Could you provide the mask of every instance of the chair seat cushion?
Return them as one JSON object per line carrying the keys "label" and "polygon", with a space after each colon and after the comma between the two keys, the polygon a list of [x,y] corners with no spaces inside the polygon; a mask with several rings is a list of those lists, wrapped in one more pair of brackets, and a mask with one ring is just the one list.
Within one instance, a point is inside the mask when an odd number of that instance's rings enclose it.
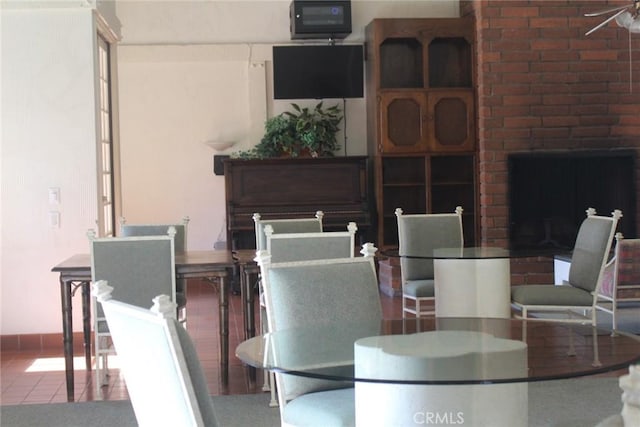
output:
{"label": "chair seat cushion", "polygon": [[342,426],[355,426],[355,399],[354,388],[350,388],[316,392],[303,395],[298,397],[287,403],[282,411],[282,425],[299,426],[335,427]]}
{"label": "chair seat cushion", "polygon": [[419,298],[428,297],[434,297],[435,293],[434,280],[430,279],[423,280],[414,280],[408,281],[404,284],[403,289],[403,294]]}
{"label": "chair seat cushion", "polygon": [[513,302],[523,305],[571,306],[591,306],[593,302],[593,296],[587,291],[568,285],[556,286],[558,285],[520,285],[511,287],[511,298]]}

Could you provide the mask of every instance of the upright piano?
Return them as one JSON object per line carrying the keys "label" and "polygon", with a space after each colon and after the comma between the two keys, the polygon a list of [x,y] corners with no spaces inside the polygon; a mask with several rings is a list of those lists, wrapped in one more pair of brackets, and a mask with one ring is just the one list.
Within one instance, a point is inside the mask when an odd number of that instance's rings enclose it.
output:
{"label": "upright piano", "polygon": [[226,199],[227,243],[228,249],[255,249],[255,238],[253,214],[259,213],[262,219],[295,218],[312,218],[318,210],[324,211],[323,226],[326,231],[344,231],[351,220],[358,225],[357,237],[360,244],[370,240],[373,236],[373,208],[368,161],[366,156],[349,156],[325,158],[283,158],[254,160],[240,159],[225,159],[224,164]]}

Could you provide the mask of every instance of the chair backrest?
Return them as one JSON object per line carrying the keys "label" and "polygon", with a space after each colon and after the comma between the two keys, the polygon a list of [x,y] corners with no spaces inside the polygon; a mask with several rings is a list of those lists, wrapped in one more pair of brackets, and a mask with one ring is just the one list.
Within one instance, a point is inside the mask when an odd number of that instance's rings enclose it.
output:
{"label": "chair backrest", "polygon": [[[382,311],[374,262],[371,256],[365,257],[304,261],[263,265],[264,269],[263,284],[269,331],[274,332],[297,328],[314,327],[324,323],[354,322],[379,324],[382,317]],[[315,380],[289,375],[277,375],[281,405],[288,400],[297,396],[315,391],[344,387],[347,385],[334,381]],[[298,346],[292,344],[290,352],[297,352]],[[290,358],[296,355],[286,355]]]}
{"label": "chair backrest", "polygon": [[218,425],[204,374],[193,343],[187,332],[175,319],[176,305],[165,295],[153,298],[154,305],[151,310],[124,303],[111,298],[112,287],[108,286],[106,281],[99,281],[94,283],[92,291],[95,298],[100,302],[106,318],[117,353],[133,408],[140,426],[158,426],[162,425],[183,426],[214,426]]}
{"label": "chair backrest", "polygon": [[352,222],[347,225],[347,231],[343,232],[295,233],[291,233],[273,234],[273,229],[271,224],[266,225],[265,229],[266,243],[266,249],[271,258],[271,262],[274,263],[320,259],[345,258],[354,257],[355,245],[355,234],[357,230],[356,224]]}
{"label": "chair backrest", "polygon": [[271,219],[261,219],[260,213],[254,213],[253,218],[255,227],[256,241],[256,251],[267,249],[266,242],[265,227],[270,224],[273,230],[273,234],[286,233],[323,232],[322,219],[324,215],[322,211],[317,211],[314,218]]}
{"label": "chair backrest", "polygon": [[181,253],[185,252],[187,248],[187,236],[188,224],[191,219],[187,216],[183,218],[182,223],[174,224],[127,224],[124,217],[120,217],[120,236],[124,237],[139,236],[150,236],[167,235],[169,227],[174,227],[176,231],[174,239],[174,245],[176,252]]}
{"label": "chair backrest", "polygon": [[403,214],[402,208],[397,208],[395,212],[397,217],[399,245],[402,281],[429,279],[433,279],[434,275],[433,261],[411,257],[429,256],[433,255],[433,250],[439,248],[462,248],[464,244],[462,224],[462,209],[459,205],[453,213],[425,214]]}
{"label": "chair backrest", "polygon": [[597,216],[595,209],[589,208],[587,212],[587,217],[583,221],[578,231],[572,255],[568,279],[568,283],[572,286],[591,292],[598,291],[602,279],[602,274],[610,251],[618,220],[623,215],[619,210],[615,210],[611,217]]}
{"label": "chair backrest", "polygon": [[[173,228],[171,227],[168,235],[154,236],[97,238],[90,232],[91,261],[92,281],[107,280],[117,291],[118,298],[122,301],[141,307],[147,306],[153,297],[162,294],[168,295],[172,301],[176,301],[175,256],[174,251]],[[102,312],[99,306],[98,315]]]}

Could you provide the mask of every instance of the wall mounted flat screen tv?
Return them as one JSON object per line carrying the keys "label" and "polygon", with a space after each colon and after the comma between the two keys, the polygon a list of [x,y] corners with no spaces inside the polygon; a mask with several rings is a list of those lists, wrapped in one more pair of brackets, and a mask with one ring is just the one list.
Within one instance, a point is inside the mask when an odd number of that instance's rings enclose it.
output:
{"label": "wall mounted flat screen tv", "polygon": [[299,46],[273,46],[273,65],[274,99],[313,99],[336,98],[363,98],[363,50],[362,45],[303,45]]}

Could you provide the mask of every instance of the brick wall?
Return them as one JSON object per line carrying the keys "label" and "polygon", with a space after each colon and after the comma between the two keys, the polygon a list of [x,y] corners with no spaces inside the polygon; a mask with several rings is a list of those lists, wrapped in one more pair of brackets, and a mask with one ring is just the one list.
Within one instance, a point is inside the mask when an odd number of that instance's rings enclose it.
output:
{"label": "brick wall", "polygon": [[[631,34],[633,86],[630,93],[629,32],[613,22],[589,36],[583,34],[605,18],[584,17],[584,13],[629,4],[630,0],[613,1],[575,0],[556,1],[550,0],[475,0],[461,2],[462,13],[476,16],[479,147],[481,235],[482,244],[508,245],[507,155],[514,152],[535,151],[635,148],[640,159],[640,34]],[[636,188],[640,190],[640,171],[636,170]],[[636,228],[640,231],[640,219],[636,218]],[[540,272],[531,273],[538,280]],[[640,193],[635,199],[640,203]]]}

